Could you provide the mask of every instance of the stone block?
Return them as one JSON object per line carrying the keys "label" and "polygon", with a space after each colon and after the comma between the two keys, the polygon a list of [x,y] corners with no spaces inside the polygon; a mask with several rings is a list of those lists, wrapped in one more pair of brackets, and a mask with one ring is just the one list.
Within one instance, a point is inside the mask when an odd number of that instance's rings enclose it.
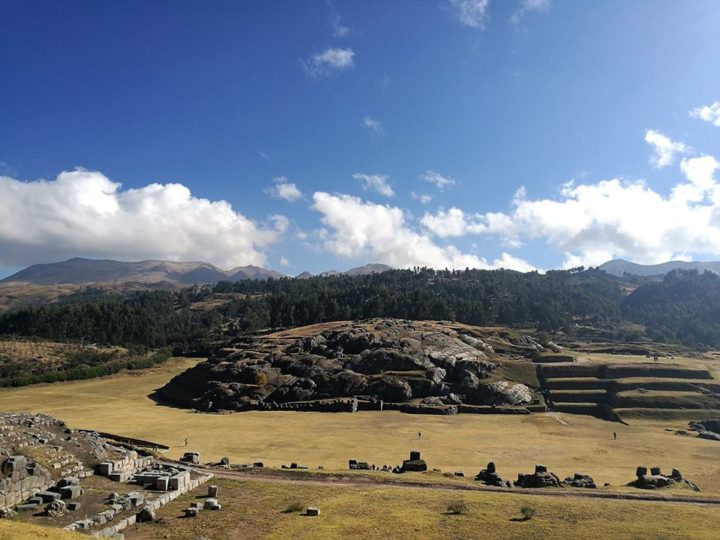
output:
{"label": "stone block", "polygon": [[82,493],[82,489],[80,485],[67,485],[60,488],[60,492],[61,498],[66,499],[75,499],[79,498]]}
{"label": "stone block", "polygon": [[80,481],[79,478],[75,477],[66,477],[57,482],[59,483],[56,485],[61,488],[67,486],[75,486],[80,485]]}
{"label": "stone block", "polygon": [[81,503],[76,501],[71,502],[67,503],[67,509],[70,511],[75,511],[80,509],[81,507]]}
{"label": "stone block", "polygon": [[109,461],[99,463],[96,467],[96,473],[101,476],[108,476],[114,471],[114,466],[113,462]]}
{"label": "stone block", "polygon": [[22,455],[14,455],[7,458],[1,467],[2,472],[7,476],[11,476],[15,472],[26,472],[27,463],[27,459]]}
{"label": "stone block", "polygon": [[217,510],[221,509],[217,499],[213,498],[206,498],[204,502],[204,509]]}
{"label": "stone block", "polygon": [[190,474],[188,471],[184,471],[170,477],[169,482],[169,489],[174,490],[178,490],[183,488],[190,480]]}
{"label": "stone block", "polygon": [[320,514],[320,509],[316,507],[308,507],[306,511],[306,515],[309,516],[319,516]]}
{"label": "stone block", "polygon": [[208,497],[217,498],[219,489],[217,485],[212,485],[208,486]]}
{"label": "stone block", "polygon": [[35,496],[41,497],[44,503],[48,503],[61,498],[60,493],[48,491],[40,491],[35,494]]}
{"label": "stone block", "polygon": [[127,482],[130,478],[131,474],[130,471],[116,471],[109,474],[108,477],[112,480],[118,482]]}
{"label": "stone block", "polygon": [[155,479],[154,489],[156,490],[163,491],[167,491],[169,483],[169,478],[167,477],[159,477]]}

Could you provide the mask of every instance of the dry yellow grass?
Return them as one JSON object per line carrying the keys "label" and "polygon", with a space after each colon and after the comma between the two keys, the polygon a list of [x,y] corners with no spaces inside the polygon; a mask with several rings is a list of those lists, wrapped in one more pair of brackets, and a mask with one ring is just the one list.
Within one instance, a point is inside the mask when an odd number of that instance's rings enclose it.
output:
{"label": "dry yellow grass", "polygon": [[[41,364],[45,366],[62,365],[69,356],[78,354],[83,350],[80,344],[72,344],[41,340],[25,339],[0,339],[0,358],[6,358],[12,361],[32,361],[32,367],[36,367]],[[84,349],[99,353],[112,353],[123,354],[127,353],[127,349],[120,347],[89,347]]]}
{"label": "dry yellow grass", "polygon": [[[199,360],[175,359],[149,371],[125,373],[101,379],[0,390],[0,411],[28,410],[47,413],[65,420],[74,427],[107,431],[158,442],[170,446],[169,457],[178,457],[186,450],[200,451],[205,462],[227,456],[235,463],[259,461],[274,467],[293,461],[313,467],[323,465],[327,470],[347,468],[347,459],[354,458],[378,464],[398,464],[413,448],[421,451],[431,467],[474,474],[490,460],[496,461],[502,475],[513,480],[517,472],[530,472],[535,463],[544,463],[562,477],[577,472],[592,474],[598,483],[624,484],[631,480],[637,465],[677,467],[709,494],[720,494],[720,443],[689,436],[677,436],[665,428],[687,429],[686,421],[641,419],[629,426],[604,421],[592,417],[568,414],[427,416],[402,414],[394,411],[349,413],[251,412],[221,415],[203,414],[156,404],[147,396],[171,378]],[[191,440],[186,449],[183,442],[187,435]],[[612,439],[612,431],[619,433],[617,442]]]}
{"label": "dry yellow grass", "polygon": [[0,520],[0,540],[40,540],[44,539],[53,540],[79,540],[86,539],[87,536],[77,533],[66,531],[56,528],[33,525],[27,523],[14,521],[6,519]]}
{"label": "dry yellow grass", "polygon": [[[182,510],[195,500],[194,494],[186,495],[159,511],[160,523],[140,524],[123,531],[128,540],[173,538],[179,540],[187,540],[203,537],[227,540],[265,538],[281,540],[300,539],[359,538],[366,539],[523,538],[715,538],[720,524],[720,509],[691,505],[605,500],[582,500],[506,493],[455,492],[446,490],[414,489],[383,486],[359,487],[265,483],[246,481],[217,480],[223,509],[218,512],[205,511],[193,520],[181,518]],[[319,517],[309,518],[295,512],[283,512],[293,501],[305,506],[318,506],[322,512]],[[461,499],[468,505],[467,514],[448,515],[447,504]],[[520,510],[525,504],[537,510],[531,521],[522,521]]]}

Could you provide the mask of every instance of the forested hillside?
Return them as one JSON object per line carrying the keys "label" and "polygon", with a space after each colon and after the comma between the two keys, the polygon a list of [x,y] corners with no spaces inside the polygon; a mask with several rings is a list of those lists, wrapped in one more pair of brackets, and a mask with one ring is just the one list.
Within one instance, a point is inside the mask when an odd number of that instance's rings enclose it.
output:
{"label": "forested hillside", "polygon": [[[152,347],[175,345],[181,348],[209,337],[275,327],[297,326],[326,321],[378,317],[393,317],[413,319],[453,320],[478,325],[531,325],[540,331],[573,333],[579,327],[617,328],[625,321],[643,324],[652,339],[720,347],[720,276],[695,272],[672,272],[662,281],[643,282],[629,295],[623,295],[623,281],[596,269],[527,273],[499,270],[439,271],[417,269],[389,271],[374,275],[319,277],[307,279],[251,280],[233,283],[221,282],[214,286],[189,288],[178,292],[160,291],[134,293],[129,296],[86,294],[58,303],[0,315],[0,334],[35,335],[59,340],[82,338],[100,343],[125,345],[140,344]],[[205,310],[192,309],[197,303],[219,297],[228,298]]]}

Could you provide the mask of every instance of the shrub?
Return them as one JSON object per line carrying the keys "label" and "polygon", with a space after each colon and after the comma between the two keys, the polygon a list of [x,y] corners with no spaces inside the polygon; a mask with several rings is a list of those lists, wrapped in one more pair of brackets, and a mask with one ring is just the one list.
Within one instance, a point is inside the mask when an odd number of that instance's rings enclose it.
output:
{"label": "shrub", "polygon": [[283,512],[285,513],[289,513],[300,512],[305,509],[305,505],[300,501],[295,501],[291,503],[290,503]]}
{"label": "shrub", "polygon": [[261,371],[256,373],[255,378],[255,384],[259,386],[263,386],[267,384],[268,382],[268,377],[266,373]]}
{"label": "shrub", "polygon": [[520,511],[522,515],[523,520],[527,521],[533,518],[536,512],[535,508],[534,508],[530,506],[526,505],[521,507]]}
{"label": "shrub", "polygon": [[447,509],[447,513],[457,515],[466,513],[468,511],[468,507],[466,502],[462,500],[458,500],[452,502],[448,504]]}

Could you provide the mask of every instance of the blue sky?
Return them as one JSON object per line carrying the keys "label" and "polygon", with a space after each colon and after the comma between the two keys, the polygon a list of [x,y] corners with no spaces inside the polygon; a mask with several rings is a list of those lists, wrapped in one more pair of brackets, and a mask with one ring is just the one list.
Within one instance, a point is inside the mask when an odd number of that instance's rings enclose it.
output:
{"label": "blue sky", "polygon": [[662,1],[479,0],[375,1],[120,2],[0,0],[0,214],[0,274],[30,264],[78,256],[138,259],[206,260],[224,267],[255,263],[293,274],[381,261],[397,266],[550,268],[602,262],[615,256],[647,263],[671,258],[720,259],[720,175],[720,3],[713,0],[686,2]]}

